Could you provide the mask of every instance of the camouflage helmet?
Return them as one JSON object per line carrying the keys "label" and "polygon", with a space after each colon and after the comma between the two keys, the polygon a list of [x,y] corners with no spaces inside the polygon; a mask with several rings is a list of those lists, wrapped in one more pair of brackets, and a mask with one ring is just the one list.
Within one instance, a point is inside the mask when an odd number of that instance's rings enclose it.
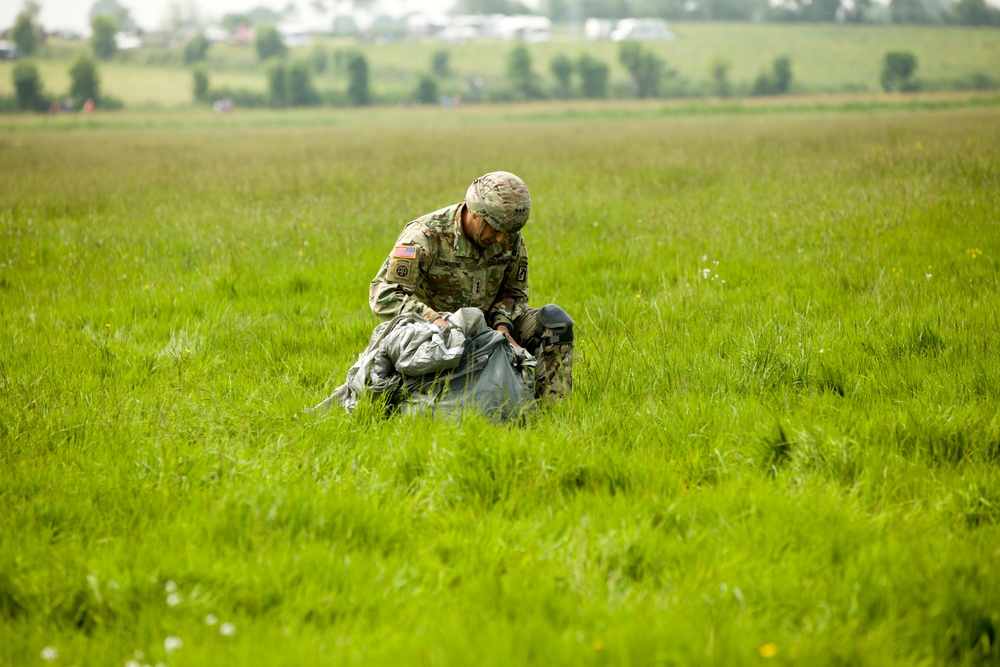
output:
{"label": "camouflage helmet", "polygon": [[518,232],[528,221],[530,210],[530,197],[527,187],[519,177],[511,173],[503,171],[494,171],[477,178],[469,187],[466,194],[466,203],[470,212],[474,215],[480,216],[496,231],[510,234]]}

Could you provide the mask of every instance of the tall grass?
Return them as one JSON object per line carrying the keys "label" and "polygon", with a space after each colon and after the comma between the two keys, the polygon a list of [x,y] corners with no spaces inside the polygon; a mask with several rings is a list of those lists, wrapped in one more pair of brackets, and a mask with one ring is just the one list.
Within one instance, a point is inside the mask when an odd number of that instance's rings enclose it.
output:
{"label": "tall grass", "polygon": [[[0,221],[0,588],[0,664],[36,664],[54,648],[59,664],[400,664],[986,664],[997,662],[1000,451],[997,250],[1000,246],[1000,125],[994,108],[876,113],[546,118],[468,110],[461,115],[321,115],[257,115],[240,125],[36,131],[28,120],[0,136],[4,168]],[[471,415],[451,420],[302,414],[339,384],[376,323],[367,308],[367,285],[404,222],[460,198],[469,179],[496,167],[522,175],[535,203],[527,232],[533,303],[560,302],[577,320],[575,393],[524,427],[498,426]]]}

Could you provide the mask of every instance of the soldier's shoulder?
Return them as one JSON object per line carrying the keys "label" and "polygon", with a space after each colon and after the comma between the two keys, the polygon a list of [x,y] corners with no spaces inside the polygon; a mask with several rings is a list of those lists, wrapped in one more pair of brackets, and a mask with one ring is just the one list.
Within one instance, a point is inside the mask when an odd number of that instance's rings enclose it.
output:
{"label": "soldier's shoulder", "polygon": [[408,223],[406,227],[407,232],[424,235],[429,241],[449,237],[454,234],[454,220],[458,210],[458,203],[424,215]]}
{"label": "soldier's shoulder", "polygon": [[415,220],[413,224],[417,224],[428,229],[436,230],[453,228],[453,224],[461,203],[448,206],[426,214]]}

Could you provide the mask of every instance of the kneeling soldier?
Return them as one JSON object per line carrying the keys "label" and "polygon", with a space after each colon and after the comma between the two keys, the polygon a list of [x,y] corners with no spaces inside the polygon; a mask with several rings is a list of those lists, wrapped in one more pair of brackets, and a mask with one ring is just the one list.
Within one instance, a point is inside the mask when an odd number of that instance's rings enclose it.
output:
{"label": "kneeling soldier", "polygon": [[525,243],[520,231],[528,221],[530,210],[530,194],[522,180],[509,172],[495,171],[476,179],[467,190],[464,201],[425,215],[407,224],[398,238],[395,246],[370,285],[370,306],[376,315],[386,321],[403,312],[415,312],[433,323],[448,326],[439,312],[454,312],[463,307],[477,307],[483,311],[490,326],[506,334],[512,344],[526,347],[536,359],[536,396],[543,398],[563,396],[570,391],[573,353],[573,321],[563,309],[553,303],[536,310],[528,308],[528,259]]}

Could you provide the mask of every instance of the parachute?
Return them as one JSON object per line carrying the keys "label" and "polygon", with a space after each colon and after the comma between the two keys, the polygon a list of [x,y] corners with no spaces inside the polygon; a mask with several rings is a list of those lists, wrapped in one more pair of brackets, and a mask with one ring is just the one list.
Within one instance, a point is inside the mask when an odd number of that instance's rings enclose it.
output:
{"label": "parachute", "polygon": [[415,313],[404,313],[376,327],[367,346],[347,373],[346,381],[311,411],[327,410],[336,403],[351,413],[365,395],[383,396],[389,409],[402,414],[413,413],[451,414],[466,410],[475,410],[500,423],[535,412],[534,383],[536,361],[526,349],[512,346],[506,335],[489,327],[481,310],[474,308],[463,308],[454,313],[441,313],[450,326],[444,327],[430,323]]}

